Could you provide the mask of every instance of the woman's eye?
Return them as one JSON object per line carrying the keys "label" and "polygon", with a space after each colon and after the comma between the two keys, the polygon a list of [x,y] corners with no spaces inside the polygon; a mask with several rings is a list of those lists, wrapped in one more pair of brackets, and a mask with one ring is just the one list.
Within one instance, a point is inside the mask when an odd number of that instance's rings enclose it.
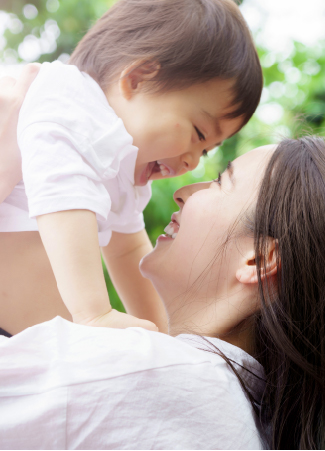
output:
{"label": "woman's eye", "polygon": [[198,136],[198,137],[200,141],[204,141],[206,140],[205,137],[200,130],[196,127],[194,127]]}
{"label": "woman's eye", "polygon": [[218,178],[213,181],[217,183],[221,186],[221,174],[219,171]]}

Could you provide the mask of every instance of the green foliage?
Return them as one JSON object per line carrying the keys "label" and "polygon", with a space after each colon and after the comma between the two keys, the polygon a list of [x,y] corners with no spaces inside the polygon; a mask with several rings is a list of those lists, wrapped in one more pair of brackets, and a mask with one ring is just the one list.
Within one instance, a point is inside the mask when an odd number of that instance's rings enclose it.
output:
{"label": "green foliage", "polygon": [[[145,212],[145,220],[149,236],[153,243],[169,222],[172,212],[178,209],[172,197],[175,190],[186,184],[216,178],[219,171],[223,169],[229,161],[255,147],[279,141],[282,137],[293,137],[305,132],[323,134],[325,122],[325,60],[324,43],[319,43],[311,49],[295,41],[291,53],[284,58],[281,54],[271,53],[265,48],[258,48],[264,74],[264,89],[261,104],[257,113],[245,127],[235,136],[225,142],[222,146],[201,162],[196,170],[177,179],[169,179],[153,182],[153,196]],[[30,4],[37,8],[38,13],[34,18],[26,19],[26,2],[19,0],[2,0],[2,9],[10,14],[10,26],[5,32],[6,44],[0,41],[0,62],[10,63],[21,62],[23,54],[21,44],[25,40],[34,40],[40,50],[36,59],[41,62],[55,60],[65,54],[70,54],[80,39],[95,21],[113,4],[115,0],[97,0],[93,2],[86,0],[32,0]],[[124,309],[111,284],[105,268],[105,275],[112,303],[116,309]]]}
{"label": "green foliage", "polygon": [[111,304],[114,309],[119,310],[117,311],[125,312],[124,306],[123,305],[117,294],[115,289],[111,281],[107,270],[105,265],[103,261],[102,261],[104,276],[106,284],[109,294]]}
{"label": "green foliage", "polygon": [[[60,33],[57,39],[55,48],[50,49],[50,53],[44,52],[37,60],[40,62],[56,60],[61,54],[70,54],[79,41],[92,25],[114,2],[114,0],[97,0],[93,2],[90,1],[70,0],[61,1],[57,0],[33,0],[29,3],[23,0],[2,0],[1,6],[2,10],[9,12],[12,19],[19,19],[21,26],[17,23],[16,27],[12,26],[11,29],[7,29],[4,35],[7,41],[7,45],[2,53],[0,51],[0,59],[5,60],[6,50],[10,49],[14,51],[11,55],[15,56],[18,62],[22,61],[18,51],[19,45],[26,37],[33,36],[39,40],[46,31],[47,25],[54,21],[58,24]],[[28,5],[34,5],[37,9],[37,16],[29,19],[24,15],[24,8]]]}

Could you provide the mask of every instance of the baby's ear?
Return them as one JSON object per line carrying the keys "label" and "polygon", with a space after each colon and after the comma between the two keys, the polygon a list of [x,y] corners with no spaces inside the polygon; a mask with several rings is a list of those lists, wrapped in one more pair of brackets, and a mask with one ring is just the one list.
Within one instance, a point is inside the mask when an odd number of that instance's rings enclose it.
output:
{"label": "baby's ear", "polygon": [[140,63],[142,62],[134,62],[123,70],[120,77],[119,83],[119,87],[122,94],[129,101],[134,95],[140,91],[144,83],[150,81],[156,76],[160,69],[160,65],[158,63],[150,62]]}
{"label": "baby's ear", "polygon": [[[281,261],[277,261],[278,245],[278,241],[270,238],[268,243],[267,254],[261,261],[261,266],[260,270],[261,280],[277,275],[279,262]],[[245,257],[244,264],[237,270],[236,275],[237,280],[241,283],[246,284],[257,284],[258,280],[258,269],[256,265],[256,257],[254,251],[249,251]]]}

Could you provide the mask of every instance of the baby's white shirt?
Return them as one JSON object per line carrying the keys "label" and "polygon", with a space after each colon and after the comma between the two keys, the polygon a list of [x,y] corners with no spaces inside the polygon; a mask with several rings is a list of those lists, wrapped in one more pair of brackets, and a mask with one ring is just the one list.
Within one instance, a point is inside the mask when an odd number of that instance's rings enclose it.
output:
{"label": "baby's white shirt", "polygon": [[151,196],[151,184],[142,187],[134,186],[134,172],[138,149],[132,144],[133,139],[126,130],[122,121],[110,106],[100,86],[88,75],[79,71],[77,67],[56,62],[43,64],[38,75],[28,91],[20,112],[17,131],[18,141],[22,156],[23,179],[0,206],[0,232],[13,232],[38,230],[36,216],[61,211],[76,209],[83,209],[93,211],[97,218],[100,246],[108,245],[112,231],[124,233],[134,233],[144,229],[143,211]]}

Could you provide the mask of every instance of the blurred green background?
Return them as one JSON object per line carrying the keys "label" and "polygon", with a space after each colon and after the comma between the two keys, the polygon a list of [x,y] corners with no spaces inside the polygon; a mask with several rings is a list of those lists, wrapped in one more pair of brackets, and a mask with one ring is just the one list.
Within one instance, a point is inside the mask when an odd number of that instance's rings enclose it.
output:
{"label": "blurred green background", "polygon": [[[283,137],[294,137],[304,133],[314,133],[323,134],[325,122],[325,34],[317,38],[314,32],[314,40],[306,39],[307,27],[297,29],[300,16],[303,24],[311,24],[310,33],[317,31],[317,21],[325,11],[316,0],[311,0],[307,10],[309,17],[303,17],[306,13],[298,8],[306,7],[306,2],[288,0],[267,2],[260,0],[244,0],[239,2],[255,38],[264,73],[264,88],[261,103],[256,113],[249,123],[236,135],[210,153],[209,157],[203,159],[196,170],[179,178],[153,182],[153,196],[145,212],[146,227],[153,244],[170,220],[171,213],[177,209],[171,197],[174,191],[185,184],[216,178],[219,171],[223,169],[229,161],[255,147],[273,142],[277,142]],[[21,0],[1,0],[0,21],[0,64],[8,65],[33,61],[52,61],[58,58],[65,62],[78,42],[96,20],[113,4],[115,0],[33,0],[29,3]],[[112,305],[123,312],[123,307],[109,279],[106,269],[104,268],[105,275]],[[283,13],[274,19],[271,9],[266,10],[266,4],[272,2],[275,12]],[[280,34],[284,28],[288,32],[284,37]],[[285,2],[288,10],[280,10]],[[288,35],[291,21],[292,35]],[[301,13],[295,18],[294,13]]]}

